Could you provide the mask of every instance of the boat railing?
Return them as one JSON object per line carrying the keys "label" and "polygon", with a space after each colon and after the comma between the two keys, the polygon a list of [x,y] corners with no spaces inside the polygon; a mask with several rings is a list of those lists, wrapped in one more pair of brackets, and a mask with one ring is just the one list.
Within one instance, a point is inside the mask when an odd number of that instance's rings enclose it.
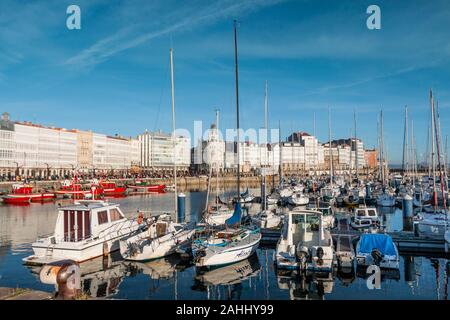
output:
{"label": "boat railing", "polygon": [[[114,224],[100,231],[97,236],[92,238],[101,238],[105,236],[105,232],[107,234],[109,233],[116,232],[121,235],[125,233],[129,233],[129,230],[132,229],[133,223],[133,222],[137,222],[137,218],[132,218],[130,219],[126,219],[126,220],[119,223]],[[128,231],[123,231],[126,230]]]}

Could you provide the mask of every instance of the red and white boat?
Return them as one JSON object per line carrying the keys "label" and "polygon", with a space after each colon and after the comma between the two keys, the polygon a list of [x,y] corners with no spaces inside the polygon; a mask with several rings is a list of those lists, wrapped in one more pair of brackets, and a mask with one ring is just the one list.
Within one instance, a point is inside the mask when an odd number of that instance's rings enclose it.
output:
{"label": "red and white boat", "polygon": [[62,195],[63,197],[74,198],[85,198],[83,197],[87,194],[91,194],[93,192],[89,189],[83,189],[82,183],[78,183],[78,179],[76,177],[75,179],[71,181],[67,180],[63,181],[62,185],[60,189],[61,190],[56,191],[56,195]]}
{"label": "red and white boat", "polygon": [[162,184],[158,185],[152,185],[140,184],[139,182],[134,185],[128,185],[128,188],[133,190],[134,191],[138,191],[157,192],[161,192],[165,190],[166,189],[166,185]]}
{"label": "red and white boat", "polygon": [[33,187],[29,185],[21,184],[14,184],[12,187],[12,193],[8,194],[2,198],[5,204],[28,204],[31,202],[37,202],[50,201],[55,198],[55,194],[47,192],[39,193],[33,193]]}
{"label": "red and white boat", "polygon": [[120,196],[125,194],[127,188],[124,186],[121,187],[116,184],[115,182],[107,181],[101,181],[98,187],[101,187],[103,191],[103,195],[108,196]]}

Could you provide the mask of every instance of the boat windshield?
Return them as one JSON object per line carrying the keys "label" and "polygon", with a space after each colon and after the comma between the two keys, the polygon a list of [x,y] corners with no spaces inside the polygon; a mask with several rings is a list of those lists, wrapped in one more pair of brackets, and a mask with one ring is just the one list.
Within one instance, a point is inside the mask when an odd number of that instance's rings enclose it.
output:
{"label": "boat windshield", "polygon": [[292,220],[293,223],[296,224],[303,224],[313,226],[319,225],[319,217],[315,215],[306,214],[302,214],[300,215],[293,215]]}

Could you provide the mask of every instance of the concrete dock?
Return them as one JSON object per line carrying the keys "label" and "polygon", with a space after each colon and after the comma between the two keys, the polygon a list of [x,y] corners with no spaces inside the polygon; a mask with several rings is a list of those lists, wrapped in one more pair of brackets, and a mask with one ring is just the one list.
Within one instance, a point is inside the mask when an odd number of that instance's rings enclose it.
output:
{"label": "concrete dock", "polygon": [[0,300],[49,300],[53,299],[53,294],[47,292],[28,289],[2,287],[1,287],[0,288]]}

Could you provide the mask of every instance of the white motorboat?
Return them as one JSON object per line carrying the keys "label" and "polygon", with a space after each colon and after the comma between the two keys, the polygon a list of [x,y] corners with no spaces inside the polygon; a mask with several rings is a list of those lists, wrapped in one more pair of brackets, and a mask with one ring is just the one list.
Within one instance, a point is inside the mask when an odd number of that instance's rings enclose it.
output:
{"label": "white motorboat", "polygon": [[399,255],[397,247],[390,236],[386,234],[376,233],[366,233],[361,235],[361,236],[356,247],[356,258],[358,266],[364,266],[377,265],[382,268],[391,269],[399,269]]}
{"label": "white motorboat", "polygon": [[424,236],[435,239],[442,239],[447,231],[447,226],[449,225],[450,213],[446,213],[442,211],[430,213],[423,212],[417,216],[418,225],[417,223],[419,233]]}
{"label": "white motorboat", "polygon": [[396,200],[394,196],[386,192],[384,192],[378,196],[377,201],[377,205],[381,207],[391,207],[395,206]]}
{"label": "white motorboat", "polygon": [[287,220],[283,227],[283,232],[277,244],[276,253],[276,263],[278,268],[283,269],[297,269],[309,271],[328,272],[332,271],[334,260],[334,253],[333,244],[330,232],[323,227],[322,212],[311,210],[297,210],[289,211]]}
{"label": "white motorboat", "polygon": [[114,204],[102,201],[91,200],[77,201],[74,205],[59,208],[54,234],[46,237],[37,239],[32,245],[34,255],[22,259],[26,264],[35,265],[42,265],[61,260],[68,259],[78,262],[82,262],[97,257],[108,254],[119,249],[119,241],[122,239],[140,231],[144,226],[138,219],[127,219],[120,209],[118,204]]}
{"label": "white motorboat", "polygon": [[270,210],[264,210],[259,213],[251,218],[254,224],[260,228],[263,229],[275,229],[280,227],[282,221],[282,217],[279,215]]}
{"label": "white motorboat", "polygon": [[331,206],[318,206],[320,207],[310,205],[306,209],[320,211],[322,214],[322,219],[324,228],[330,229],[334,227],[335,223],[335,217],[333,209]]}
{"label": "white motorboat", "polygon": [[302,193],[294,193],[288,198],[288,202],[292,205],[297,206],[304,206],[308,204],[310,200],[309,201],[309,197]]}
{"label": "white motorboat", "polygon": [[236,202],[233,216],[226,221],[227,229],[214,232],[210,235],[204,238],[199,238],[193,242],[192,249],[195,263],[197,267],[211,267],[229,264],[241,261],[252,255],[258,247],[261,239],[261,233],[259,228],[245,227],[233,227],[240,224],[241,218],[241,204]]}
{"label": "white motorboat", "polygon": [[173,222],[171,216],[167,214],[163,214],[156,217],[152,217],[146,221],[148,228],[137,234],[123,239],[120,242],[120,251],[123,258],[127,260],[138,261],[145,261],[164,257],[174,253],[178,247],[190,241],[195,232],[194,228],[189,228],[186,224]]}
{"label": "white motorboat", "polygon": [[370,227],[378,225],[380,223],[380,219],[377,212],[376,208],[367,207],[365,208],[356,208],[354,211],[354,215],[351,220],[350,225],[355,229],[363,229],[370,228]]}

